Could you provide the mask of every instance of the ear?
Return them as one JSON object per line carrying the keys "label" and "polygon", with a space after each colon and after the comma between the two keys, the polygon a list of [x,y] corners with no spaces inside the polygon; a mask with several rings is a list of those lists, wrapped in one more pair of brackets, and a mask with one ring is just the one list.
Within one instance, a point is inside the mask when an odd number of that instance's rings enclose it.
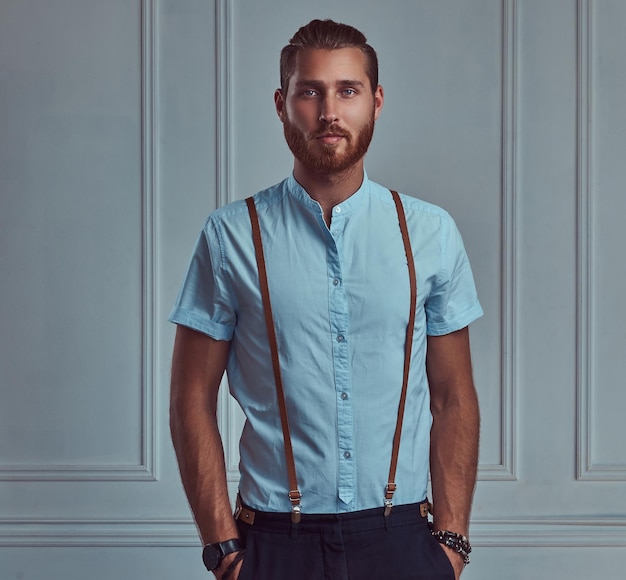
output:
{"label": "ear", "polygon": [[374,94],[375,108],[374,115],[374,119],[377,120],[382,110],[384,102],[384,91],[382,86],[378,85]]}
{"label": "ear", "polygon": [[285,101],[281,90],[280,88],[275,90],[274,96],[274,100],[276,111],[281,121],[284,122]]}

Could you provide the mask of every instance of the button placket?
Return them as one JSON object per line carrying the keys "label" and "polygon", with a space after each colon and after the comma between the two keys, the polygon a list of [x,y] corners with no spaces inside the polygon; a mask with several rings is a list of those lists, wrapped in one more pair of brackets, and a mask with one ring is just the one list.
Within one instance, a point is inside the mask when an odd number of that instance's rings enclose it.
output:
{"label": "button placket", "polygon": [[332,211],[332,219],[327,249],[330,326],[335,386],[337,397],[337,451],[339,459],[338,487],[339,499],[345,504],[349,504],[354,498],[356,484],[355,477],[355,463],[352,453],[354,446],[354,425],[352,403],[350,396],[351,388],[348,319],[349,321],[348,303],[343,280],[342,262],[343,230],[346,215],[341,206],[336,206]]}

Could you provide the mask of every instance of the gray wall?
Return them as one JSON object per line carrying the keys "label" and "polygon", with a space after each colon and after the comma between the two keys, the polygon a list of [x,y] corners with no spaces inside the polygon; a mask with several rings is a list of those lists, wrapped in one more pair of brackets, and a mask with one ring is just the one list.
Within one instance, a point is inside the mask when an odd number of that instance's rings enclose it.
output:
{"label": "gray wall", "polygon": [[[483,417],[480,476],[471,526],[475,555],[464,579],[622,578],[626,546],[626,425],[623,418],[626,401],[626,322],[623,217],[626,213],[626,68],[626,2],[620,0],[394,0],[390,1],[204,0],[58,0],[54,2],[0,0],[0,579],[207,578],[199,559],[199,543],[179,481],[167,425],[168,378],[173,329],[166,321],[195,238],[209,210],[279,181],[292,166],[272,104],[279,50],[298,26],[315,17],[331,17],[361,27],[379,53],[386,103],[366,165],[372,179],[446,207],[457,219],[470,254],[486,316],[471,327],[475,367]],[[220,415],[232,492],[237,482],[237,439],[243,418],[233,402],[222,392]]]}

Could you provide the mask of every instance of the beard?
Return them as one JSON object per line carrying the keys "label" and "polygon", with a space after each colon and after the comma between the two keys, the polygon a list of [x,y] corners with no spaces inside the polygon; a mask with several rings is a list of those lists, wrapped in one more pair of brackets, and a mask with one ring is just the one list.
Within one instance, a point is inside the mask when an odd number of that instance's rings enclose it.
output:
{"label": "beard", "polygon": [[[289,118],[285,117],[283,124],[285,139],[295,158],[306,168],[317,173],[326,174],[340,173],[351,167],[364,157],[368,149],[373,136],[375,122],[374,117],[374,110],[371,117],[355,136],[335,125],[329,125],[321,127],[308,138]],[[342,136],[346,143],[345,151],[340,154],[335,144],[325,144],[315,140],[320,137],[330,133]]]}

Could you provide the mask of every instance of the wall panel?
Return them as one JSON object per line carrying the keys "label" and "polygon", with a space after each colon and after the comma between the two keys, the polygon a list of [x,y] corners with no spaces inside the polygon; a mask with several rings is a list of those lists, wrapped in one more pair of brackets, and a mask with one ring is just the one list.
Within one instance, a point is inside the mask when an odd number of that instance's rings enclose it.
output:
{"label": "wall panel", "polygon": [[622,265],[623,260],[620,239],[622,228],[620,221],[626,210],[623,192],[626,174],[620,155],[626,148],[626,108],[622,97],[626,90],[626,75],[616,73],[626,48],[621,27],[626,18],[626,6],[619,2],[588,2],[580,2],[579,125],[579,190],[578,245],[579,253],[578,276],[578,367],[578,477],[582,480],[626,481],[626,452],[615,442],[625,440],[626,430],[622,411],[626,406],[626,391],[623,387],[626,374],[626,361],[622,353],[626,338],[626,318],[620,310],[621,290],[626,283],[626,270]]}
{"label": "wall panel", "polygon": [[[396,0],[392,3],[274,0],[269,4],[246,0],[138,0],[101,3],[61,0],[52,6],[28,0],[6,0],[0,10],[0,300],[3,323],[0,327],[0,577],[40,578],[116,577],[201,577],[198,538],[179,479],[167,425],[169,365],[174,328],[165,321],[203,221],[212,209],[280,180],[292,169],[271,96],[278,85],[278,52],[298,26],[315,17],[331,17],[361,27],[379,53],[386,102],[366,164],[371,179],[446,207],[458,221],[470,256],[486,316],[471,327],[474,363],[483,416],[480,474],[472,520],[473,560],[463,579],[588,577],[591,572],[617,579],[626,549],[626,508],[623,501],[626,457],[617,441],[623,441],[625,311],[620,299],[626,271],[622,266],[626,130],[623,22],[626,8],[622,0]],[[242,415],[223,383],[219,412],[231,494],[236,492]]]}
{"label": "wall panel", "polygon": [[[139,3],[124,8],[124,26],[106,10],[75,6],[75,17],[85,24],[59,36],[54,26],[60,14],[50,13],[51,27],[39,35],[5,36],[6,54],[15,56],[5,67],[7,123],[2,157],[7,171],[3,172],[2,268],[15,273],[2,284],[2,303],[8,306],[0,351],[6,389],[0,424],[0,478],[5,480],[152,479],[154,470],[151,360],[152,240],[150,170],[150,89],[150,66],[132,44],[141,25]],[[111,83],[105,74],[93,75],[93,69],[102,69],[123,50],[136,49],[119,72],[126,83]],[[30,14],[12,5],[5,25],[19,30]],[[72,45],[90,45],[91,55],[73,59]],[[125,345],[116,340],[119,332],[129,337]],[[37,42],[48,45],[44,54],[37,51]],[[111,324],[111,312],[118,314],[118,324]],[[119,43],[113,48],[109,39],[118,35]],[[85,29],[97,26],[89,38]],[[96,339],[101,349],[91,347]]]}
{"label": "wall panel", "polygon": [[[181,492],[161,411],[157,351],[160,345],[158,244],[161,234],[158,201],[158,6],[150,0],[101,4],[65,1],[45,13],[37,6],[46,30],[24,33],[38,27],[28,2],[3,5],[0,62],[3,89],[0,105],[7,112],[0,150],[2,202],[0,233],[2,270],[11,274],[2,285],[3,318],[8,322],[0,330],[3,404],[0,408],[0,494],[4,500],[0,520],[0,546],[61,546],[196,545],[199,539],[184,502],[176,514],[175,501],[163,502]],[[169,471],[163,479],[159,468],[164,459]]]}

